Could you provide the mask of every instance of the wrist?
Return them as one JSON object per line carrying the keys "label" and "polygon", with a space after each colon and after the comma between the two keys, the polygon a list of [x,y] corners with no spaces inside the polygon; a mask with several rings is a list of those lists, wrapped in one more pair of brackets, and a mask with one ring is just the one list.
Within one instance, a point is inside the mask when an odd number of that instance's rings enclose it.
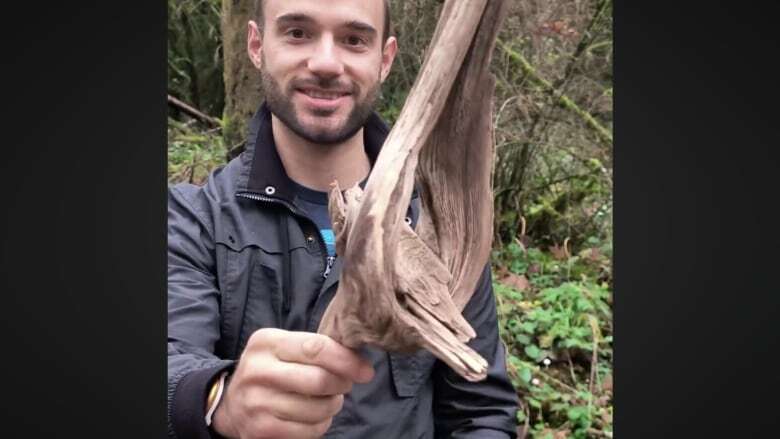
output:
{"label": "wrist", "polygon": [[225,438],[231,439],[240,437],[235,429],[229,417],[227,407],[229,403],[227,395],[232,375],[227,375],[222,386],[222,393],[218,401],[215,397],[214,406],[208,406],[211,410],[211,418],[209,423],[207,420],[207,424],[212,431]]}
{"label": "wrist", "polygon": [[220,375],[212,384],[209,390],[206,401],[206,411],[205,420],[207,427],[211,427],[214,415],[224,395],[224,391],[226,386],[226,379],[228,375],[228,371],[224,371]]}

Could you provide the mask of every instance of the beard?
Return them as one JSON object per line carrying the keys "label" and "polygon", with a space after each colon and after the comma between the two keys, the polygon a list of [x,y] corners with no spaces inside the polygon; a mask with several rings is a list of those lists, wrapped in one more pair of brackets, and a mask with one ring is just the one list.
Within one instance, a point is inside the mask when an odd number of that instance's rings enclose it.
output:
{"label": "beard", "polygon": [[[377,98],[380,84],[379,80],[368,89],[365,98],[359,99],[361,89],[355,82],[345,84],[333,79],[315,77],[311,79],[292,79],[286,90],[282,90],[280,85],[265,69],[261,69],[261,81],[265,96],[266,102],[271,112],[293,132],[300,137],[312,143],[326,145],[331,145],[341,143],[353,137],[365,124],[372,113],[375,102]],[[339,125],[327,127],[305,123],[297,112],[291,98],[298,88],[306,85],[315,86],[324,90],[348,90],[351,96],[355,101],[354,106],[343,123]],[[329,116],[331,111],[312,111],[314,117],[323,118]]]}

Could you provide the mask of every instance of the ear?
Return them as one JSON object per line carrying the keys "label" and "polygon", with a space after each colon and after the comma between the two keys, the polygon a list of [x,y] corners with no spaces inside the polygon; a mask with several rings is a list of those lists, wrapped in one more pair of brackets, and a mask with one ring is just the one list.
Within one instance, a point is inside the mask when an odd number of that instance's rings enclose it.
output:
{"label": "ear", "polygon": [[387,40],[384,45],[382,53],[381,72],[381,82],[384,82],[390,72],[395,56],[397,52],[397,41],[395,37],[391,36]]}
{"label": "ear", "polygon": [[249,57],[253,64],[257,69],[261,69],[262,65],[262,32],[255,21],[251,20],[248,23],[247,48]]}

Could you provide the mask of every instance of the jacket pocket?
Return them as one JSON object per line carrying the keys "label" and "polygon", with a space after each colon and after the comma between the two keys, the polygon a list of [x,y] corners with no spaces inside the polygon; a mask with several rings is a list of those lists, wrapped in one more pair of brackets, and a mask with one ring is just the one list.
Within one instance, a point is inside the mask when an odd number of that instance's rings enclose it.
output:
{"label": "jacket pocket", "polygon": [[436,360],[435,356],[426,350],[422,349],[412,354],[389,353],[389,358],[392,376],[397,396],[402,398],[411,397],[417,395],[422,384],[426,382],[429,378]]}
{"label": "jacket pocket", "polygon": [[249,338],[256,330],[267,327],[280,327],[279,320],[279,314],[281,310],[281,294],[280,285],[276,270],[268,266],[258,262],[250,270],[246,301],[237,346],[237,355],[242,352]]}
{"label": "jacket pocket", "polygon": [[221,237],[218,233],[217,246],[217,256],[222,260],[220,278],[221,302],[221,330],[222,338],[218,344],[218,350],[227,357],[238,359],[252,333],[260,328],[277,326],[281,292],[279,271],[280,255],[267,252],[255,242],[249,242],[239,239],[239,235],[227,232]]}

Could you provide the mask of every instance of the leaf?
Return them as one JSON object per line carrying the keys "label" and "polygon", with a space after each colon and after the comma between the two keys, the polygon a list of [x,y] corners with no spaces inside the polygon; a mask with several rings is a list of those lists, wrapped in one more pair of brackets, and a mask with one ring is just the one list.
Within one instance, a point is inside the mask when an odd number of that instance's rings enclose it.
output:
{"label": "leaf", "polygon": [[537,361],[541,358],[542,353],[537,346],[533,345],[530,345],[525,347],[524,352],[525,350],[526,355],[536,361]]}
{"label": "leaf", "polygon": [[547,333],[539,337],[539,346],[543,348],[551,348],[554,340],[554,335],[550,334],[551,333]]}
{"label": "leaf", "polygon": [[527,398],[527,401],[530,406],[533,407],[537,409],[541,409],[542,407],[541,403],[537,400],[533,398]]}
{"label": "leaf", "polygon": [[526,290],[529,286],[529,282],[527,278],[523,275],[518,275],[514,273],[508,272],[500,281],[501,283],[514,289],[518,291],[522,291]]}
{"label": "leaf", "polygon": [[569,404],[565,402],[561,403],[556,403],[551,405],[551,411],[555,412],[559,412],[565,410],[569,407]]}
{"label": "leaf", "polygon": [[552,22],[552,27],[554,32],[558,32],[559,33],[567,29],[567,24],[565,21],[561,20],[557,20]]}
{"label": "leaf", "polygon": [[586,299],[584,298],[578,298],[576,302],[576,306],[579,311],[583,312],[592,310],[593,308],[592,304]]}
{"label": "leaf", "polygon": [[612,391],[613,389],[613,379],[612,374],[608,374],[603,378],[601,386],[603,392],[604,391]]}
{"label": "leaf", "polygon": [[566,260],[567,258],[565,247],[562,247],[556,244],[552,246],[547,247],[549,248],[548,249],[555,259],[562,260]]}
{"label": "leaf", "polygon": [[529,334],[533,334],[536,328],[536,324],[535,323],[526,321],[521,324],[520,327],[523,331],[529,333]]}
{"label": "leaf", "polygon": [[530,369],[526,367],[523,367],[520,371],[520,378],[527,384],[530,382],[532,377]]}
{"label": "leaf", "polygon": [[510,266],[510,270],[515,273],[520,274],[525,274],[528,268],[528,263],[520,259],[516,259],[511,262]]}
{"label": "leaf", "polygon": [[567,416],[569,420],[574,421],[578,420],[581,417],[585,414],[582,407],[571,407],[567,412]]}
{"label": "leaf", "polygon": [[602,260],[603,256],[600,249],[596,247],[586,249],[581,252],[581,256],[585,257],[588,260],[592,262],[598,262]]}

